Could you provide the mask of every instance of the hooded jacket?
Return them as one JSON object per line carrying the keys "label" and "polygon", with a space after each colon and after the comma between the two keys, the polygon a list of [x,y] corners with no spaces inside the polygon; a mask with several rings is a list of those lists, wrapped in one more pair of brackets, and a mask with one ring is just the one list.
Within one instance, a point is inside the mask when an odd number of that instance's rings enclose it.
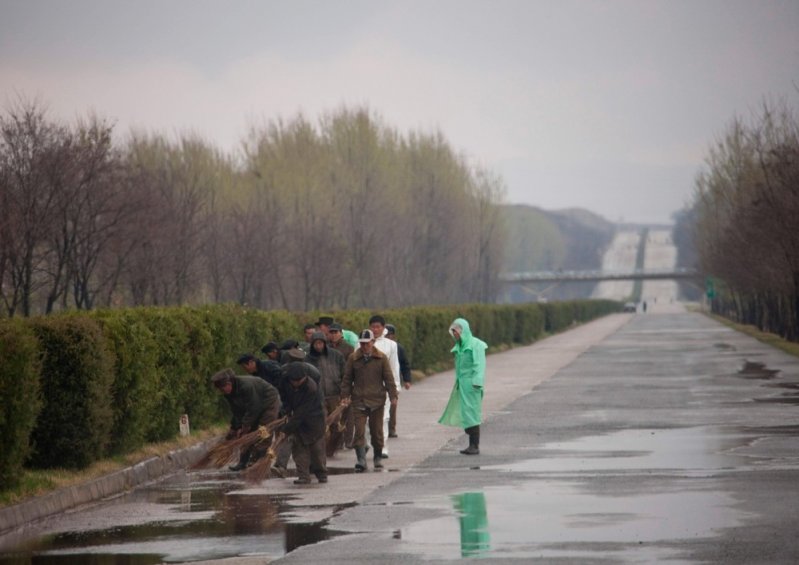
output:
{"label": "hooded jacket", "polygon": [[306,364],[302,362],[302,366],[297,364],[288,371],[302,371],[308,377],[304,383],[296,389],[292,386],[288,376],[280,392],[285,395],[284,407],[288,416],[288,420],[281,430],[288,434],[295,434],[304,445],[311,445],[325,434],[325,418],[321,388],[312,377],[307,369]]}
{"label": "hooded jacket", "polygon": [[485,355],[487,344],[478,338],[472,335],[468,321],[462,318],[457,318],[450,327],[450,334],[453,326],[459,326],[461,330],[460,340],[456,342],[451,351],[454,355],[455,365],[455,382],[447,405],[444,412],[439,420],[441,424],[464,428],[481,424],[483,391],[486,364]]}
{"label": "hooded jacket", "polygon": [[[345,360],[342,354],[336,350],[328,347],[325,336],[322,332],[317,332],[312,335],[310,352],[307,357],[307,362],[316,367],[320,373],[321,379],[321,387],[325,398],[340,396],[341,381],[345,365]],[[317,341],[322,341],[324,347],[321,353],[317,352],[313,345]]]}

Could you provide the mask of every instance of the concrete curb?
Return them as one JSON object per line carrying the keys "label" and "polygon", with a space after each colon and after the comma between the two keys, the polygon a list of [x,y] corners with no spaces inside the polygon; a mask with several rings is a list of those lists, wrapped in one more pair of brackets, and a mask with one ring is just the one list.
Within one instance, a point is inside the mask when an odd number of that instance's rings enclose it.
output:
{"label": "concrete curb", "polygon": [[66,487],[21,503],[0,509],[0,534],[5,534],[28,523],[86,504],[114,496],[146,483],[189,467],[201,458],[218,438],[214,438],[193,446],[169,452],[165,455],[151,458],[132,466],[81,484]]}

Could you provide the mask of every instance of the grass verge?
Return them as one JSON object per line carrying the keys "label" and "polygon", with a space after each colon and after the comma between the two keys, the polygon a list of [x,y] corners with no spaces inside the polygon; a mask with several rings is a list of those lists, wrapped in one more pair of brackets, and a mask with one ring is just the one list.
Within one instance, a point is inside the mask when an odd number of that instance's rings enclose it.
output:
{"label": "grass verge", "polygon": [[754,326],[750,325],[739,324],[716,314],[706,313],[711,318],[729,327],[756,339],[761,342],[781,350],[795,357],[799,357],[799,343],[791,342],[786,340],[775,334],[764,332]]}
{"label": "grass verge", "polygon": [[19,484],[14,488],[0,490],[0,507],[16,504],[37,496],[47,494],[58,489],[90,481],[136,464],[151,458],[165,455],[170,452],[197,444],[222,434],[227,429],[227,425],[220,425],[205,430],[193,431],[191,435],[164,442],[149,444],[136,451],[126,455],[99,461],[82,470],[51,469],[43,470],[24,470]]}

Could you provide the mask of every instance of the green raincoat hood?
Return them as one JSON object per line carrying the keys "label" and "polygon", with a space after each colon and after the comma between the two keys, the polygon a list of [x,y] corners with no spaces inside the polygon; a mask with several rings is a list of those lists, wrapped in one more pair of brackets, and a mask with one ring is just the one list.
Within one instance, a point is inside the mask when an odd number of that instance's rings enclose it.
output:
{"label": "green raincoat hood", "polygon": [[460,352],[466,350],[473,349],[474,341],[475,339],[471,332],[469,323],[466,319],[460,318],[456,318],[450,326],[450,333],[452,336],[452,326],[459,326],[461,329],[461,337],[460,341],[456,342],[451,351],[454,352]]}

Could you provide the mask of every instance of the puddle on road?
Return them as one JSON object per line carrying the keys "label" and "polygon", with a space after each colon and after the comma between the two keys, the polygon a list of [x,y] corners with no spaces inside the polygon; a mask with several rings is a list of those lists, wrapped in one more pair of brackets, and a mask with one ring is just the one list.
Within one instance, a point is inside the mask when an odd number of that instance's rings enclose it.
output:
{"label": "puddle on road", "polygon": [[250,485],[228,482],[229,476],[216,474],[216,481],[200,473],[189,473],[176,482],[161,483],[149,489],[138,489],[124,498],[114,526],[94,528],[90,510],[76,523],[77,531],[61,531],[26,540],[15,547],[0,549],[0,565],[34,564],[39,565],[146,565],[165,562],[183,562],[259,554],[271,559],[280,557],[298,547],[331,538],[337,534],[325,528],[326,520],[314,523],[291,523],[281,516],[289,513],[290,496],[239,495],[235,492]]}
{"label": "puddle on road", "polygon": [[771,403],[786,404],[799,405],[799,394],[791,394],[787,393],[777,396],[766,397],[760,398],[755,398],[754,401],[761,403]]}
{"label": "puddle on road", "polygon": [[465,557],[574,559],[581,556],[593,559],[635,560],[639,562],[664,562],[678,557],[667,547],[670,542],[716,536],[719,529],[739,525],[746,515],[733,507],[735,500],[723,493],[703,490],[668,492],[628,496],[603,496],[585,492],[580,483],[544,480],[535,480],[512,486],[492,487],[479,492],[464,493],[447,498],[430,499],[418,504],[447,513],[444,517],[416,522],[401,530],[399,552],[422,555],[427,559],[456,559]]}
{"label": "puddle on road", "polygon": [[[675,429],[640,429],[580,438],[573,441],[547,444],[537,451],[535,458],[509,464],[482,467],[508,473],[507,484],[447,497],[434,497],[415,503],[419,506],[439,510],[444,517],[416,522],[401,530],[401,551],[422,555],[426,558],[453,559],[466,557],[575,559],[580,558],[661,562],[679,560],[676,550],[668,548],[671,541],[716,536],[719,529],[740,525],[747,515],[735,507],[736,500],[718,488],[709,475],[727,468],[745,466],[752,459],[735,453],[736,448],[748,446],[756,435],[711,427]],[[663,475],[662,481],[651,479]]]}
{"label": "puddle on road", "polygon": [[745,360],[741,369],[737,373],[737,375],[743,378],[761,380],[769,380],[773,379],[779,375],[781,369],[771,369],[767,367],[765,363]]}
{"label": "puddle on road", "polygon": [[604,435],[582,437],[572,441],[546,444],[533,452],[536,457],[507,465],[487,467],[486,468],[516,472],[539,473],[544,472],[575,473],[615,470],[625,471],[646,469],[660,471],[676,470],[681,472],[718,470],[743,465],[749,460],[733,452],[737,448],[747,446],[752,440],[752,436],[715,427],[693,427],[670,429],[630,429]]}

